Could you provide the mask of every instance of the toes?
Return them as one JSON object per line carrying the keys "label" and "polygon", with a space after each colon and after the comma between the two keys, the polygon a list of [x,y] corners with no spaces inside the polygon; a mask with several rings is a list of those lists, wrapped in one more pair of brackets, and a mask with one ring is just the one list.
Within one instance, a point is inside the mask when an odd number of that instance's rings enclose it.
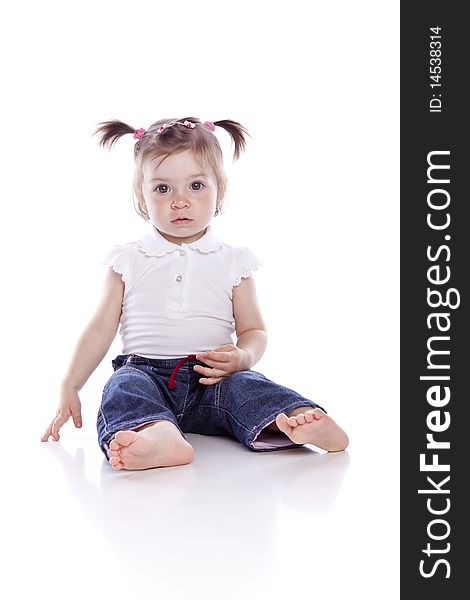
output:
{"label": "toes", "polygon": [[139,438],[139,434],[137,432],[131,431],[120,431],[116,433],[115,438],[119,445],[122,446],[128,446],[132,443],[137,439]]}
{"label": "toes", "polygon": [[278,414],[275,420],[275,422],[279,429],[282,431],[286,430],[288,427],[288,418],[286,414],[285,413],[281,413],[279,414]]}
{"label": "toes", "polygon": [[317,408],[312,408],[312,409],[289,417],[284,413],[280,413],[276,418],[276,423],[279,428],[286,428],[286,426],[293,428],[306,423],[311,423],[315,420],[321,419],[325,414],[321,409]]}
{"label": "toes", "polygon": [[312,412],[313,418],[317,420],[321,419],[326,414],[319,408],[315,408]]}
{"label": "toes", "polygon": [[119,458],[120,457],[112,456],[109,459],[109,461],[110,465],[114,468],[122,468],[123,465],[122,464]]}
{"label": "toes", "polygon": [[119,450],[121,446],[116,440],[117,439],[113,439],[109,444],[110,451],[111,450]]}

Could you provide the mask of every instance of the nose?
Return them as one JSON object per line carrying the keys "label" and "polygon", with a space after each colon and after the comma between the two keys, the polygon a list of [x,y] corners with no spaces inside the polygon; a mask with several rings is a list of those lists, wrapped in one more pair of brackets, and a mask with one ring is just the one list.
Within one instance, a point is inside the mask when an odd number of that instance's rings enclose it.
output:
{"label": "nose", "polygon": [[189,201],[187,197],[184,192],[176,192],[172,201],[172,207],[176,208],[177,209],[189,206]]}

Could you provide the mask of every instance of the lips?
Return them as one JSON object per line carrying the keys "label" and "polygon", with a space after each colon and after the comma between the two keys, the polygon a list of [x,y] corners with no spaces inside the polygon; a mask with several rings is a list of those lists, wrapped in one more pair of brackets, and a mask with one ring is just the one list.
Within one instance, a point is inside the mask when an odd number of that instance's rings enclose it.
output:
{"label": "lips", "polygon": [[180,217],[180,218],[173,219],[171,222],[175,224],[188,224],[192,222],[193,220],[189,218],[184,217]]}

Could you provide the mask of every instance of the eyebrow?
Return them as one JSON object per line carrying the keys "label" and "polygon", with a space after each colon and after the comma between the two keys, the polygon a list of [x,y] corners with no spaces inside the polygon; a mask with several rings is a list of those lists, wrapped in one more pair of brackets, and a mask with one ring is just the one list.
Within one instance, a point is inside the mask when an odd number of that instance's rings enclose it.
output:
{"label": "eyebrow", "polygon": [[[197,174],[189,175],[188,178],[189,179],[200,177],[205,177],[209,176],[205,173],[199,173]],[[159,177],[155,177],[150,180],[151,182],[158,181],[170,181],[170,180],[165,178]]]}

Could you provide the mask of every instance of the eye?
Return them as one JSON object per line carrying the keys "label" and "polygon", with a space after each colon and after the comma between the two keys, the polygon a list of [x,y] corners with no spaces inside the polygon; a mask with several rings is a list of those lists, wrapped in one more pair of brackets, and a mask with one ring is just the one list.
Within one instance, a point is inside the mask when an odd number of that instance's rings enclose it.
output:
{"label": "eye", "polygon": [[[157,191],[160,193],[165,194],[168,190],[168,186],[165,184],[159,184],[155,189],[155,191]],[[163,190],[160,188],[164,188]]]}
{"label": "eye", "polygon": [[[196,191],[202,190],[203,187],[205,187],[204,183],[203,183],[200,181],[196,181],[191,184],[193,190],[194,189]],[[198,187],[193,187],[196,186]]]}

